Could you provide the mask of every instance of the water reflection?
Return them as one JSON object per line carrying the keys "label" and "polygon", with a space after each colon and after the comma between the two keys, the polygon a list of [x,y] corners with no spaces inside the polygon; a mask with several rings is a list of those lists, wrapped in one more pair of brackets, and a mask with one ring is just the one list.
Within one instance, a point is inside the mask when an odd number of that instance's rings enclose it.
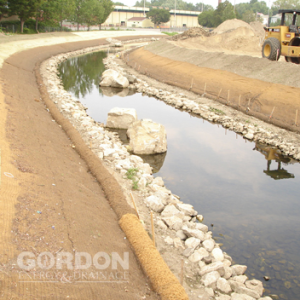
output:
{"label": "water reflection", "polygon": [[[59,66],[58,71],[59,69],[60,77],[64,77],[64,88],[68,91],[72,92],[77,98],[84,97],[93,90],[94,86],[97,85],[98,87],[101,75],[105,69],[103,62],[103,60],[106,56],[106,52],[94,52],[86,55],[75,57],[71,59],[67,60]],[[101,90],[98,91],[102,94]]]}
{"label": "water reflection", "polygon": [[132,89],[127,89],[129,88],[123,89],[117,88],[105,87],[101,87],[102,92],[103,96],[112,97],[116,96],[123,97],[129,96],[134,94],[136,92]]}
{"label": "water reflection", "polygon": [[[284,163],[285,165],[292,164],[296,163],[297,162],[293,159],[289,157],[282,154],[280,150],[269,146],[257,143],[256,142],[254,150],[258,151],[264,155],[266,160],[267,160],[267,170],[262,171],[268,176],[269,176],[275,180],[294,178],[296,178],[294,174],[288,172],[288,171],[281,167],[281,164]],[[277,162],[277,169],[275,169],[271,170],[271,162],[273,161]]]}

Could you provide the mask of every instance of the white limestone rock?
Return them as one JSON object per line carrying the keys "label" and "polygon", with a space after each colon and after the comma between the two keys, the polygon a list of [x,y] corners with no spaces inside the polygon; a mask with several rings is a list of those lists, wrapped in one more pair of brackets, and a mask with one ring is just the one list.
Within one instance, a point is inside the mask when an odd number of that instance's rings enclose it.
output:
{"label": "white limestone rock", "polygon": [[232,266],[231,267],[233,272],[233,276],[243,275],[246,271],[247,270],[247,266],[243,265],[234,265]]}
{"label": "white limestone rock", "polygon": [[216,260],[217,261],[222,261],[224,260],[224,256],[223,251],[219,248],[215,248],[212,250],[212,254],[213,256]]}
{"label": "white limestone rock", "polygon": [[255,279],[251,280],[249,280],[245,282],[246,287],[257,292],[261,297],[262,295],[264,290],[263,285],[264,284],[260,281]]}
{"label": "white limestone rock", "polygon": [[232,290],[230,286],[230,285],[227,280],[223,278],[219,278],[217,282],[217,289],[221,292],[225,294],[229,294]]}
{"label": "white limestone rock", "polygon": [[236,293],[232,293],[231,296],[231,300],[254,300],[256,299],[252,297],[244,294]]}
{"label": "white limestone rock", "polygon": [[188,204],[183,204],[179,203],[175,206],[186,215],[189,216],[196,216],[197,214],[197,213],[194,209],[192,205]]}
{"label": "white limestone rock", "polygon": [[171,237],[167,236],[164,240],[168,245],[173,245],[173,239]]}
{"label": "white limestone rock", "polygon": [[128,88],[127,87],[129,86],[129,82],[127,78],[122,75],[118,72],[114,70],[110,69],[108,69],[102,73],[101,81],[99,85],[105,87]]}
{"label": "white limestone rock", "polygon": [[156,195],[152,195],[148,197],[145,200],[146,203],[151,209],[152,210],[159,213],[164,209],[164,205],[161,199],[155,196]]}
{"label": "white limestone rock", "polygon": [[212,239],[207,239],[209,240],[206,240],[202,243],[205,249],[210,252],[214,249],[215,243],[216,242]]}
{"label": "white limestone rock", "polygon": [[179,237],[175,237],[177,238],[174,238],[173,243],[174,241],[174,247],[176,248],[180,248],[185,249],[184,245],[182,241]]}
{"label": "white limestone rock", "polygon": [[199,271],[199,275],[202,276],[210,272],[217,271],[221,270],[224,271],[224,266],[222,262],[216,262],[209,264],[205,266]]}
{"label": "white limestone rock", "polygon": [[195,229],[190,229],[187,225],[183,225],[182,228],[181,228],[185,235],[187,235],[189,237],[195,237],[199,239],[201,241],[205,240],[204,239],[204,233],[202,231]]}
{"label": "white limestone rock", "polygon": [[220,277],[220,275],[217,271],[213,271],[213,272],[208,273],[203,276],[201,280],[201,282],[205,285],[203,286],[207,287],[213,284],[214,283],[216,283]]}
{"label": "white limestone rock", "polygon": [[127,131],[127,134],[130,140],[129,148],[133,153],[143,155],[141,154],[149,155],[159,153],[163,153],[167,151],[167,138],[165,129],[163,125],[156,123],[148,119],[136,121],[131,125]]}
{"label": "white limestone rock", "polygon": [[200,240],[194,237],[192,237],[188,238],[185,242],[185,246],[188,248],[190,248],[194,249],[200,245]]}
{"label": "white limestone rock", "polygon": [[124,129],[128,129],[131,124],[137,120],[137,114],[135,109],[129,108],[120,108],[116,107],[111,109],[108,113],[106,127],[111,128]]}

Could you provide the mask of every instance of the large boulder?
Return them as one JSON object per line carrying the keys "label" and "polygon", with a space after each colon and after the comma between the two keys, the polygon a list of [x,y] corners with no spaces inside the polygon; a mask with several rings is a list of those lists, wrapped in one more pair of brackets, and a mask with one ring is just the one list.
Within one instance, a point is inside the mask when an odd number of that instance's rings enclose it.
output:
{"label": "large boulder", "polygon": [[119,108],[115,107],[109,111],[107,120],[106,127],[112,128],[123,129],[128,129],[131,125],[131,124],[137,120],[137,114],[135,109],[121,108]]}
{"label": "large boulder", "polygon": [[127,78],[115,70],[109,69],[102,73],[101,81],[99,85],[105,87],[128,88],[127,87],[129,86],[129,82]]}
{"label": "large boulder", "polygon": [[127,132],[128,137],[130,138],[130,142],[129,147],[132,152],[136,154],[150,154],[163,153],[167,151],[167,147],[166,132],[164,126],[160,124],[156,123],[149,119],[140,120],[133,123],[129,128]]}

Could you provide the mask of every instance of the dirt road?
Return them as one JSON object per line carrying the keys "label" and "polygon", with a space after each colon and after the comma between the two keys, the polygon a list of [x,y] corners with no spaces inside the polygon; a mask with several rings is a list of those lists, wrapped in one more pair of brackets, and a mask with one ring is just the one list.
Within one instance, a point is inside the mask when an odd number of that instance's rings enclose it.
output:
{"label": "dirt road", "polygon": [[[1,266],[1,277],[0,294],[3,299],[157,299],[159,298],[149,287],[149,283],[136,259],[124,234],[118,224],[117,216],[110,206],[101,187],[91,174],[88,167],[75,150],[67,135],[53,119],[40,97],[40,92],[36,81],[34,69],[45,59],[55,54],[106,43],[105,40],[92,40],[37,48],[14,54],[6,60],[0,72],[2,90],[0,96],[1,180],[0,184],[1,198],[0,204],[1,212],[0,260]],[[123,259],[125,251],[129,253],[129,270],[118,267],[119,278],[110,264],[104,271],[110,272],[111,276],[101,280],[107,282],[95,283],[96,272],[91,279],[85,276],[75,283],[73,273],[65,265],[60,273],[51,273],[48,277],[36,267],[20,275],[19,269],[16,265],[17,256],[24,251],[31,251],[35,259],[43,252],[58,253],[67,252],[73,254],[77,251],[89,253],[92,257],[101,250],[110,256],[116,251]],[[93,272],[100,271],[93,268]],[[77,276],[84,276],[80,272]],[[110,186],[113,192],[114,187]]]}

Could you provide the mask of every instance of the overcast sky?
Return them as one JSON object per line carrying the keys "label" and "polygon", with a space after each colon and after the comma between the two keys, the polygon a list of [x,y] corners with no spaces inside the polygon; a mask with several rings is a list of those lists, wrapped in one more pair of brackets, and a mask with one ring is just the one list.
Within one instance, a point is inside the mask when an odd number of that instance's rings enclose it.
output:
{"label": "overcast sky", "polygon": [[[201,2],[211,5],[212,5],[215,9],[218,3],[218,0],[185,0],[186,2],[190,2],[194,4]],[[123,3],[128,6],[134,6],[136,2],[136,0],[116,0],[114,1],[119,1]],[[250,0],[228,0],[233,4],[234,4],[250,2]],[[271,0],[265,0],[265,1],[269,7],[271,5],[273,1]],[[223,1],[225,0],[221,0]]]}

